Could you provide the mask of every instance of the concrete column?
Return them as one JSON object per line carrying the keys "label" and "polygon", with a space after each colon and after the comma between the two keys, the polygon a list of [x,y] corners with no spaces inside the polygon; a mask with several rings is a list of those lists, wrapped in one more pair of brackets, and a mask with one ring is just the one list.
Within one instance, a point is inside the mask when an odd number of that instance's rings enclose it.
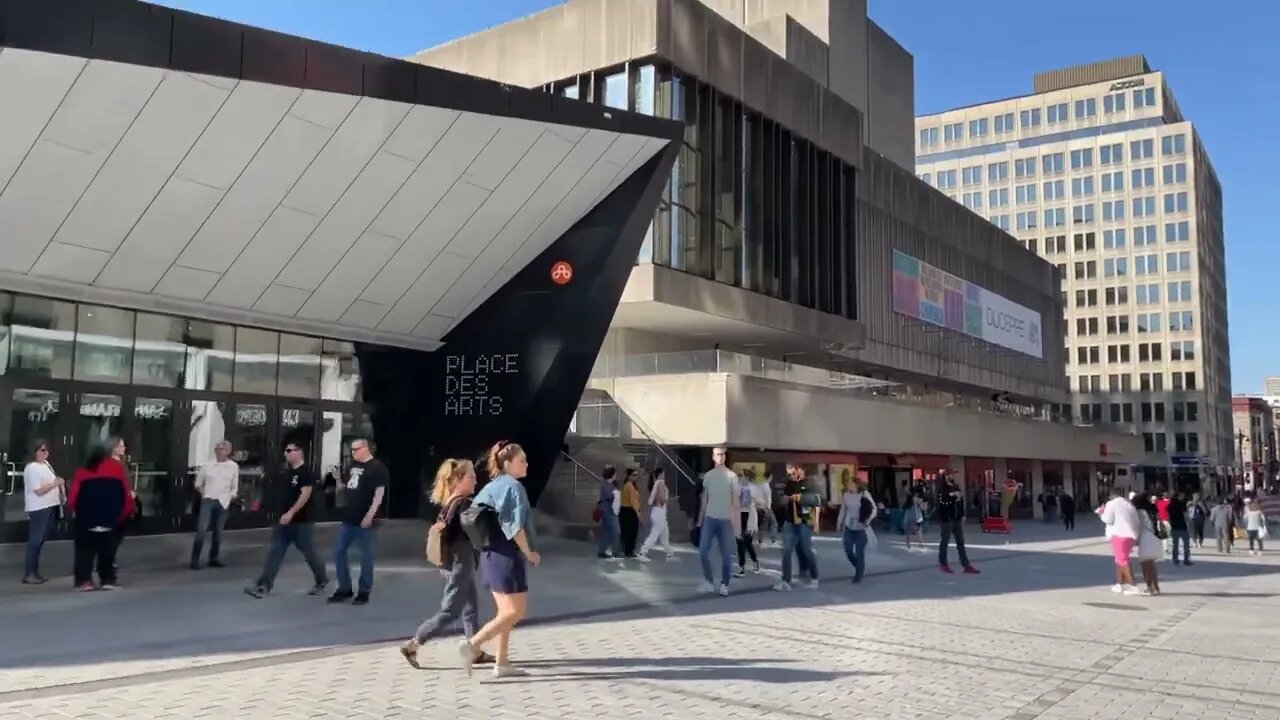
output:
{"label": "concrete column", "polygon": [[1043,506],[1037,501],[1039,497],[1045,490],[1044,484],[1043,465],[1041,460],[1037,459],[1032,461],[1031,474],[1031,495],[1033,499],[1033,515],[1034,519],[1040,520],[1044,519]]}
{"label": "concrete column", "polygon": [[968,487],[964,460],[963,456],[950,456],[948,464],[948,470],[952,477],[956,478],[959,486],[963,489],[967,489]]}
{"label": "concrete column", "polygon": [[1072,464],[1065,461],[1061,463],[1062,467],[1063,487],[1065,493],[1074,498],[1075,496],[1074,478]]}
{"label": "concrete column", "polygon": [[1110,499],[1108,498],[1103,498],[1099,496],[1100,491],[1097,474],[1097,467],[1096,463],[1089,463],[1088,468],[1090,495],[1093,500],[1095,507]]}

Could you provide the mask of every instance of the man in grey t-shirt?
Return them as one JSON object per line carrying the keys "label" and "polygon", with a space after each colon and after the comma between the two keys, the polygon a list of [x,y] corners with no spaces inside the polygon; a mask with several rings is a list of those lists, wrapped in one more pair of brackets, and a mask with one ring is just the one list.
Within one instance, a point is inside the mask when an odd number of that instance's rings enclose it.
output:
{"label": "man in grey t-shirt", "polygon": [[704,575],[703,592],[710,592],[715,590],[710,554],[712,542],[718,543],[721,556],[721,583],[718,589],[720,595],[727,595],[732,571],[732,554],[735,548],[735,539],[739,534],[739,512],[736,474],[725,466],[727,452],[724,447],[715,447],[713,451],[714,467],[703,475],[703,487],[700,517],[699,555]]}

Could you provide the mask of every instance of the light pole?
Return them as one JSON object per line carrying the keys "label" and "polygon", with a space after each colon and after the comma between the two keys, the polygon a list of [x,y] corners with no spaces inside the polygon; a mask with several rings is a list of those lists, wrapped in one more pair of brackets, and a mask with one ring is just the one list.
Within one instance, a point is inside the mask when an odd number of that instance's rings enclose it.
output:
{"label": "light pole", "polygon": [[1243,444],[1246,434],[1241,431],[1237,431],[1236,436],[1238,451],[1238,466],[1237,482],[1243,486],[1244,472],[1244,457]]}

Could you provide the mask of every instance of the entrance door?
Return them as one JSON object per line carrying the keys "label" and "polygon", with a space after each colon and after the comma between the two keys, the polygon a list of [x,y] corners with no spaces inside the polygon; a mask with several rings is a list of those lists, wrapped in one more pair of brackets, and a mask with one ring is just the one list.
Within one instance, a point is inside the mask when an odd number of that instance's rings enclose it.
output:
{"label": "entrance door", "polygon": [[[68,483],[78,463],[68,447],[69,438],[65,413],[69,403],[69,396],[57,389],[17,387],[3,384],[0,390],[9,406],[9,413],[0,413],[0,458],[3,476],[0,482],[0,542],[19,542],[26,539],[28,525],[25,509],[25,487],[23,470],[30,460],[37,441],[43,442],[50,451],[49,461],[57,475],[66,479]],[[55,535],[65,532],[65,522],[53,531]]]}
{"label": "entrance door", "polygon": [[311,472],[316,482],[308,509],[308,515],[313,521],[323,519],[323,479],[319,471],[320,461],[317,451],[318,447],[317,436],[320,411],[313,406],[297,405],[283,405],[279,412],[279,422],[277,426],[277,441],[274,447],[277,454],[273,468],[280,469],[275,474],[269,487],[270,517],[273,523],[284,509],[273,505],[281,492],[281,484],[286,476],[284,448],[292,444],[301,448],[305,465]]}
{"label": "entrance door", "polygon": [[235,401],[226,416],[226,439],[233,444],[231,459],[239,465],[240,476],[238,496],[231,509],[227,524],[229,528],[263,527],[270,523],[268,512],[270,483],[277,473],[281,461],[275,447],[276,408],[273,402],[247,402]]}

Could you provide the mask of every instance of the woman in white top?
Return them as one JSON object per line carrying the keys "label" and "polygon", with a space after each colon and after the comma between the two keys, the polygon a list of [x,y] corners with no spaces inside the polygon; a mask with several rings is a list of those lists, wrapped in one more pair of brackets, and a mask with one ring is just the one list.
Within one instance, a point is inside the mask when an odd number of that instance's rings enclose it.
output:
{"label": "woman in white top", "polygon": [[1134,507],[1138,510],[1141,526],[1137,549],[1138,558],[1146,587],[1144,592],[1139,594],[1160,595],[1160,589],[1158,580],[1157,563],[1164,555],[1162,539],[1157,535],[1157,509],[1148,496],[1139,496],[1134,502]]}
{"label": "woman in white top", "polygon": [[1142,524],[1138,511],[1124,495],[1123,489],[1117,487],[1112,489],[1112,498],[1099,510],[1099,514],[1106,527],[1106,533],[1112,547],[1116,570],[1116,583],[1112,588],[1113,592],[1129,594],[1141,594],[1135,585],[1130,559],[1141,532]]}
{"label": "woman in white top", "polygon": [[[1256,498],[1248,503],[1242,517],[1248,537],[1251,556],[1263,552],[1263,541],[1267,520],[1261,509],[1261,505]],[[1255,541],[1257,548],[1255,552]]]}
{"label": "woman in white top", "polygon": [[33,444],[30,461],[25,467],[23,472],[25,509],[28,519],[28,535],[26,547],[23,584],[41,584],[47,580],[39,574],[39,560],[43,545],[56,521],[62,501],[62,489],[65,485],[64,480],[56,475],[48,461],[49,454],[48,444],[43,440],[36,440]]}
{"label": "woman in white top", "polygon": [[670,541],[670,535],[667,514],[667,510],[669,502],[669,491],[665,483],[663,467],[656,467],[651,474],[651,491],[649,497],[649,532],[637,555],[637,559],[643,562],[649,562],[648,554],[656,545],[661,544],[665,550],[667,559],[674,559],[674,551]]}
{"label": "woman in white top", "polygon": [[755,538],[759,531],[758,494],[756,490],[757,485],[751,476],[739,476],[737,488],[740,514],[739,523],[740,535],[737,539],[738,567],[734,577],[744,577],[746,573],[746,559],[749,554],[753,564],[753,572],[759,574],[762,570],[755,545]]}

